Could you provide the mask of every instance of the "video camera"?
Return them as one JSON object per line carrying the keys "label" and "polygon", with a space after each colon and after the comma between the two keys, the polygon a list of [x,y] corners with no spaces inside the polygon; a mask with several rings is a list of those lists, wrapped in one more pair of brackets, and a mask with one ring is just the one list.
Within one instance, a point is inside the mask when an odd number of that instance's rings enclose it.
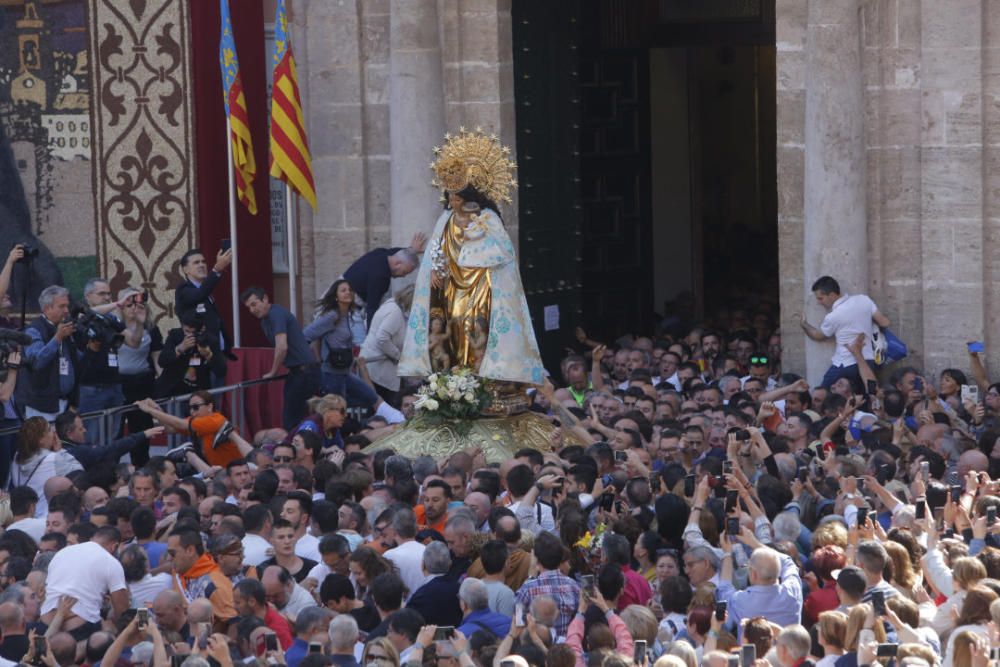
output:
{"label": "video camera", "polygon": [[110,350],[117,350],[124,341],[123,332],[125,328],[124,324],[113,317],[97,313],[83,305],[77,305],[71,311],[71,318],[76,326],[78,335],[85,337],[85,342],[97,341],[101,343],[103,349]]}
{"label": "video camera", "polygon": [[16,330],[0,328],[0,370],[5,369],[14,369],[19,368],[19,365],[13,365],[8,363],[8,357],[12,352],[16,352],[19,347],[30,345],[32,341],[31,336]]}

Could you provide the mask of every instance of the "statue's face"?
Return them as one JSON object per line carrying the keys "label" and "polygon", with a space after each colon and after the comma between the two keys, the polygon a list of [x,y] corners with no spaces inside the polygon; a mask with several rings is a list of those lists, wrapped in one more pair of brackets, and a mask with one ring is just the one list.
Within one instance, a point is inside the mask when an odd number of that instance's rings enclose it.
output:
{"label": "statue's face", "polygon": [[465,200],[460,197],[457,193],[448,193],[448,200],[449,206],[453,211],[457,211],[461,209],[461,207]]}

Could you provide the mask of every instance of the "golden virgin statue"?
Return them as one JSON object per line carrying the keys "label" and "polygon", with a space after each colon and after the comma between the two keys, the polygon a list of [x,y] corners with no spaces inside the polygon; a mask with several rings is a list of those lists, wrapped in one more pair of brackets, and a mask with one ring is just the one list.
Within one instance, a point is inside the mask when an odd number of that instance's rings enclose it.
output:
{"label": "golden virgin statue", "polygon": [[445,135],[445,146],[433,149],[436,157],[431,166],[436,174],[432,184],[443,191],[445,206],[433,229],[417,277],[413,302],[398,371],[400,376],[424,376],[456,366],[471,367],[481,378],[538,385],[544,381],[543,371],[512,243],[499,214],[497,202],[511,202],[510,190],[517,185],[512,172],[516,166],[509,158],[509,149],[502,146],[496,136],[487,136],[478,128],[472,133],[462,128],[458,135]]}

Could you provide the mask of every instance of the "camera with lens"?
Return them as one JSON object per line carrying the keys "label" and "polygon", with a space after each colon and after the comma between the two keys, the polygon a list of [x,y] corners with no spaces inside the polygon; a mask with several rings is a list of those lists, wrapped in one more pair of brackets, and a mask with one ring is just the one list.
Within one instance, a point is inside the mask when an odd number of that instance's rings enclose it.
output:
{"label": "camera with lens", "polygon": [[96,341],[100,343],[103,349],[111,351],[118,349],[124,341],[123,333],[125,325],[113,317],[97,313],[84,306],[75,306],[71,312],[71,317],[76,326],[78,339],[86,343]]}
{"label": "camera with lens", "polygon": [[182,324],[192,329],[195,337],[196,345],[200,347],[209,347],[213,338],[206,330],[205,319],[203,315],[199,313],[194,313],[182,318]]}
{"label": "camera with lens", "polygon": [[31,336],[16,330],[0,328],[0,370],[13,369],[19,368],[20,364],[10,364],[7,359],[11,353],[18,351],[19,347],[30,345],[32,341]]}
{"label": "camera with lens", "polygon": [[28,262],[38,257],[40,251],[38,247],[29,243],[16,244],[21,247],[23,251],[23,257],[17,261],[19,262]]}

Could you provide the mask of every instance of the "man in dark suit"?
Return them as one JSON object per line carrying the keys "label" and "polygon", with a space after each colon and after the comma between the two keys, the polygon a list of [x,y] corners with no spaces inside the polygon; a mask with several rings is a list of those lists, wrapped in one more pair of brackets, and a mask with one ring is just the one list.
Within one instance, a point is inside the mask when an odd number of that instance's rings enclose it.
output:
{"label": "man in dark suit", "polygon": [[[219,309],[212,296],[212,292],[221,279],[223,273],[232,262],[232,248],[217,253],[214,267],[209,271],[206,258],[200,249],[195,248],[186,252],[181,259],[181,270],[186,278],[175,289],[175,311],[178,318],[184,320],[186,314],[193,313],[200,315],[207,334],[219,344],[219,350],[224,355],[231,358],[232,339],[224,329]],[[225,380],[225,369],[219,377],[213,369],[213,380],[215,384],[222,384]]]}
{"label": "man in dark suit", "polygon": [[428,625],[449,626],[457,626],[461,624],[463,616],[458,600],[459,586],[457,579],[447,574],[451,567],[451,558],[448,547],[444,543],[435,541],[428,544],[423,553],[422,562],[423,570],[427,578],[424,583],[411,594],[406,607],[418,611]]}
{"label": "man in dark suit", "polygon": [[426,234],[416,233],[408,248],[375,248],[359,258],[343,273],[343,278],[347,280],[355,294],[358,301],[364,305],[366,312],[366,318],[369,325],[391,284],[391,279],[403,277],[412,272],[419,264],[419,256],[426,243]]}

